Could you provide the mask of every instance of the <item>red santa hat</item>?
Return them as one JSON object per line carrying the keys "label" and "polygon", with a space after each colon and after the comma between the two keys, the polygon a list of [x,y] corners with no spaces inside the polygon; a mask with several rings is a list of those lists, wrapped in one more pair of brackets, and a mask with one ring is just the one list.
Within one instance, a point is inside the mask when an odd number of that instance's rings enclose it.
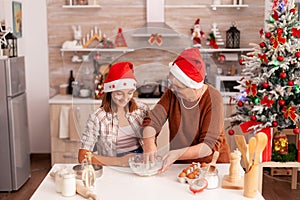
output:
{"label": "red santa hat", "polygon": [[200,23],[200,19],[199,18],[197,19],[196,20],[194,24],[195,25],[199,25]]}
{"label": "red santa hat", "polygon": [[104,92],[111,92],[124,89],[136,89],[136,79],[134,75],[133,64],[129,62],[120,62],[111,66],[110,71],[109,69],[108,75],[104,82]]}
{"label": "red santa hat", "polygon": [[199,89],[203,86],[206,73],[206,67],[205,63],[202,58],[200,51],[198,48],[189,48],[180,53],[180,54],[177,58],[173,63],[170,63],[171,68],[170,71],[177,79],[185,85],[190,88]]}

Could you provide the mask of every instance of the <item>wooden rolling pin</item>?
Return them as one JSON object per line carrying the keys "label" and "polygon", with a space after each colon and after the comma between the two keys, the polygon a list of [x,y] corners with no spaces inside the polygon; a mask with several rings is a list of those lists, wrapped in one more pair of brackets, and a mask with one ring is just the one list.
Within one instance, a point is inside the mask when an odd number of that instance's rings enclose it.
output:
{"label": "wooden rolling pin", "polygon": [[[87,199],[98,200],[100,200],[96,197],[98,196],[95,194],[89,189],[78,183],[76,183],[76,193],[83,197]],[[55,178],[55,173],[53,172],[51,172],[50,175],[53,178]]]}
{"label": "wooden rolling pin", "polygon": [[97,195],[95,194],[90,190],[82,185],[78,183],[76,183],[76,192],[80,195],[85,198],[94,200],[98,200],[97,197]]}

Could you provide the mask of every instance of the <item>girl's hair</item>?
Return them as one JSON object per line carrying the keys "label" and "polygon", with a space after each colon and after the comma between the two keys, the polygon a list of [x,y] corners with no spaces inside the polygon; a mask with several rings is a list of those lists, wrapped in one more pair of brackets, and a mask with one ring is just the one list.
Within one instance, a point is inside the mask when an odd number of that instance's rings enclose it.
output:
{"label": "girl's hair", "polygon": [[[104,93],[102,100],[102,103],[100,107],[102,107],[103,108],[105,112],[110,112],[111,114],[112,110],[112,108],[113,100],[112,102],[111,92],[106,92],[108,93]],[[129,112],[132,112],[138,109],[138,107],[134,99],[133,98],[129,101],[128,105],[129,103]]]}

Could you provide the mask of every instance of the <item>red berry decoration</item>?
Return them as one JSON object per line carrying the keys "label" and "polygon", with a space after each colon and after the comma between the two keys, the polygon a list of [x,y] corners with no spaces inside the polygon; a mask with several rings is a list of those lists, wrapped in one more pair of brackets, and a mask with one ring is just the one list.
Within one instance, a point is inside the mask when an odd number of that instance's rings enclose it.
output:
{"label": "red berry decoration", "polygon": [[294,85],[294,81],[293,80],[289,80],[288,82],[288,86],[293,86]]}
{"label": "red berry decoration", "polygon": [[244,59],[240,59],[239,62],[240,65],[244,65],[245,64],[245,60]]}
{"label": "red berry decoration", "polygon": [[266,38],[270,38],[271,37],[271,33],[270,32],[266,32],[265,35]]}
{"label": "red berry decoration", "polygon": [[228,134],[230,135],[234,135],[234,133],[235,133],[233,129],[229,129],[231,130],[228,130]]}
{"label": "red berry decoration", "polygon": [[285,101],[282,99],[281,98],[278,102],[280,106],[284,106],[285,105]]}
{"label": "red berry decoration", "polygon": [[300,58],[300,52],[296,52],[295,55],[297,58]]}
{"label": "red berry decoration", "polygon": [[282,61],[284,60],[284,56],[281,56],[281,55],[277,57],[277,60],[281,62]]}
{"label": "red berry decoration", "polygon": [[277,121],[273,121],[272,124],[273,127],[277,127],[278,126],[278,122]]}
{"label": "red berry decoration", "polygon": [[245,104],[241,101],[240,102],[239,100],[237,105],[240,107],[241,107]]}
{"label": "red berry decoration", "polygon": [[256,121],[256,117],[257,116],[253,115],[250,117],[251,121]]}
{"label": "red berry decoration", "polygon": [[267,45],[263,42],[262,42],[258,45],[262,48],[266,46]]}
{"label": "red berry decoration", "polygon": [[281,72],[280,74],[280,78],[283,79],[285,79],[287,75],[286,74],[285,72]]}
{"label": "red berry decoration", "polygon": [[270,86],[269,85],[268,82],[264,82],[263,84],[263,88],[266,89]]}
{"label": "red berry decoration", "polygon": [[294,128],[293,131],[294,134],[300,134],[300,129],[298,128]]}

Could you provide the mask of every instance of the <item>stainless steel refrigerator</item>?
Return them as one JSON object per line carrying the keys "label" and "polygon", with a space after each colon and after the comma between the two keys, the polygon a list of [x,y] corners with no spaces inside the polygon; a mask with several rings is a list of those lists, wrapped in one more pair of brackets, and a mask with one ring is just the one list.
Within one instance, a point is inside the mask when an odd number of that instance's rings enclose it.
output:
{"label": "stainless steel refrigerator", "polygon": [[27,110],[26,95],[25,70],[24,57],[14,57],[16,58],[0,59],[0,191],[10,191],[17,190],[27,181],[30,176],[30,157],[29,146],[28,123]]}

